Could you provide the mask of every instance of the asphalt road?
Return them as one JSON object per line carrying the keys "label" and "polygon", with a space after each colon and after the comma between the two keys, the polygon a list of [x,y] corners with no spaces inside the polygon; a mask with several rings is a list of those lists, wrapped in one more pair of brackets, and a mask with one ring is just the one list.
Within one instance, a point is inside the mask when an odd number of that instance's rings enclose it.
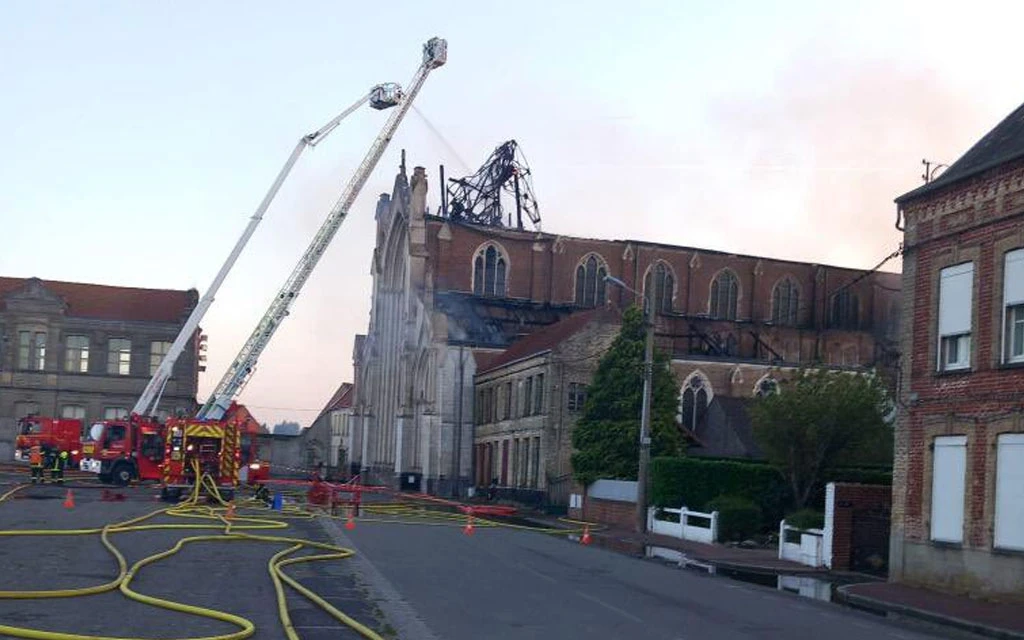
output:
{"label": "asphalt road", "polygon": [[[188,544],[180,553],[142,569],[131,586],[140,593],[234,613],[252,621],[257,626],[253,638],[278,640],[285,637],[279,621],[274,590],[266,567],[269,558],[288,545],[256,542],[209,543]],[[180,638],[206,636],[238,629],[233,625],[135,603],[116,591],[92,596],[41,600],[0,600],[0,624],[74,633],[149,638]],[[0,537],[0,590],[76,588],[104,583],[116,575],[116,562],[101,545],[98,534],[85,536]],[[0,505],[0,530],[91,528],[144,514],[167,505],[156,500],[153,487],[118,490],[128,498],[122,502],[101,502],[99,489],[75,489],[75,509],[64,508],[65,490],[56,486],[31,487]],[[287,573],[357,620],[379,631],[386,626],[346,560],[306,564],[286,569]],[[298,594],[289,595],[288,603],[294,626],[304,640],[342,639],[359,637]],[[209,532],[159,530],[115,534],[113,541],[130,563],[171,546],[181,537]],[[294,520],[291,529],[266,533],[331,541],[320,522]],[[11,475],[0,475],[0,496],[10,488]],[[182,522],[162,515],[155,522]]]}
{"label": "asphalt road", "polygon": [[477,529],[473,536],[466,536],[456,527],[388,524],[361,521],[353,531],[341,531],[340,542],[356,550],[361,559],[357,569],[367,576],[384,599],[405,607],[397,613],[384,604],[384,612],[406,638],[480,639],[540,638],[601,640],[621,638],[747,640],[753,639],[914,640],[939,637],[865,613],[767,588],[698,573],[569,542],[564,538],[508,529]]}

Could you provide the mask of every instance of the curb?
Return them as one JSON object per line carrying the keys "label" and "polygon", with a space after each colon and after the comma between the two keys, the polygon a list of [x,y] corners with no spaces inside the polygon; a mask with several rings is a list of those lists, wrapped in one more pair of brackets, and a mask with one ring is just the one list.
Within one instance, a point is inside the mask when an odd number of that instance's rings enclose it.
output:
{"label": "curb", "polygon": [[850,593],[849,589],[857,584],[839,586],[836,590],[840,598],[844,603],[856,605],[877,611],[899,614],[989,637],[1007,640],[1024,640],[1024,633],[949,616],[911,606],[893,603],[866,596]]}

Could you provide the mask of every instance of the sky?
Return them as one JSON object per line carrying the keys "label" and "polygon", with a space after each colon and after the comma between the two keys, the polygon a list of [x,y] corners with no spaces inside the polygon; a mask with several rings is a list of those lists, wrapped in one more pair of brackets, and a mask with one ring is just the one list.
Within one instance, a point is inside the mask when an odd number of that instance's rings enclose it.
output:
{"label": "sky", "polygon": [[[0,6],[0,273],[7,276],[205,291],[297,140],[316,129],[381,81],[407,83],[419,64],[422,44],[433,35],[448,39],[448,64],[433,72],[343,225],[270,345],[240,398],[263,422],[311,422],[341,382],[352,380],[352,337],[366,332],[369,315],[375,200],[390,190],[404,148],[409,166],[425,165],[430,181],[428,207],[439,206],[438,164],[451,176],[469,175],[504,140],[516,139],[530,164],[545,232],[654,241],[868,269],[898,246],[893,198],[921,184],[922,158],[949,164],[1024,99],[1015,49],[1024,5],[979,1],[950,10],[940,2],[608,2],[521,1],[499,6],[483,2],[91,2],[8,0]],[[389,114],[363,108],[302,158],[201,323],[209,339],[207,370],[200,378],[199,401],[205,400],[295,265]]]}

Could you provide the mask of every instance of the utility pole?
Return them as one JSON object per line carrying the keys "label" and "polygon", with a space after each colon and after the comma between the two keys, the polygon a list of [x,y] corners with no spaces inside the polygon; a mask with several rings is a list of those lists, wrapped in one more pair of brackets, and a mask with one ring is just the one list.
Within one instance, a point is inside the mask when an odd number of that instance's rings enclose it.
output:
{"label": "utility pole", "polygon": [[654,324],[650,312],[650,306],[647,296],[643,296],[644,305],[645,347],[645,353],[643,367],[643,394],[639,441],[639,454],[637,488],[636,515],[636,521],[637,531],[642,534],[647,533],[647,490],[651,440],[650,433],[650,426],[653,368],[653,348]]}
{"label": "utility pole", "polygon": [[647,490],[651,440],[650,430],[653,368],[653,352],[654,324],[650,301],[646,295],[628,286],[621,280],[612,276],[605,276],[605,281],[631,292],[640,297],[643,304],[643,321],[645,332],[645,352],[643,366],[643,387],[641,417],[639,435],[639,451],[636,508],[636,532],[643,534],[647,532]]}

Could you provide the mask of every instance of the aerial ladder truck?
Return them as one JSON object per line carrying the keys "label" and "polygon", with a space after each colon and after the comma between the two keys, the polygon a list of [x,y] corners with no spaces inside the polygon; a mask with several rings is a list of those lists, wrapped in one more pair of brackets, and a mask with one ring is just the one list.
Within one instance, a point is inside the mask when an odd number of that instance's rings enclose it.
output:
{"label": "aerial ladder truck", "polygon": [[[120,420],[105,420],[93,424],[82,448],[81,470],[100,474],[100,480],[126,484],[133,478],[160,479],[165,450],[166,431],[155,418],[162,394],[173,373],[174,365],[198,330],[200,323],[213,302],[218,291],[295,165],[305,150],[320,143],[350,115],[367,103],[376,110],[384,110],[398,105],[403,91],[397,83],[383,83],[374,86],[354,103],[314,132],[306,134],[299,139],[208,289],[191,313],[127,418]],[[253,423],[242,410],[237,423],[248,427]],[[247,433],[248,437],[240,439],[255,442],[255,433]],[[240,410],[236,405],[232,413]],[[255,455],[251,447],[247,452]]]}
{"label": "aerial ladder truck", "polygon": [[199,482],[198,472],[212,477],[222,495],[231,495],[239,481],[239,433],[230,415],[234,400],[254,373],[258,359],[289,312],[291,306],[333,239],[363,187],[376,166],[431,71],[445,64],[447,57],[447,42],[441,38],[432,38],[423,47],[422,61],[404,93],[396,88],[391,96],[397,105],[294,269],[206,402],[194,418],[171,417],[166,424],[166,459],[163,466],[163,498],[174,500],[186,489]]}

